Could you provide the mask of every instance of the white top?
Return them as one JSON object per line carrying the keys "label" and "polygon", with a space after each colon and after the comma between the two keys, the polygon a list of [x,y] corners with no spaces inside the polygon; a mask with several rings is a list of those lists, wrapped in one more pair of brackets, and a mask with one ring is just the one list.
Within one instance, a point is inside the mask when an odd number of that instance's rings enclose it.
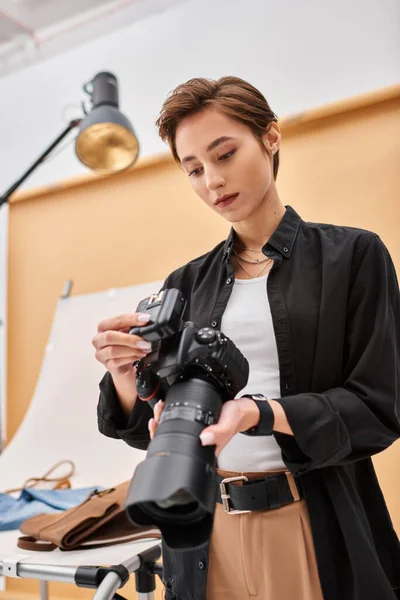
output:
{"label": "white top", "polygon": [[[280,398],[280,378],[277,348],[266,287],[268,275],[259,278],[247,280],[235,280],[234,286],[222,319],[221,328],[222,332],[234,342],[249,362],[250,372],[247,386],[237,395],[240,397],[247,393],[252,394],[261,394],[270,399]],[[236,434],[221,452],[218,458],[218,467],[223,470],[239,472],[258,472],[288,469],[282,460],[280,447],[273,436],[249,436],[241,434]]]}

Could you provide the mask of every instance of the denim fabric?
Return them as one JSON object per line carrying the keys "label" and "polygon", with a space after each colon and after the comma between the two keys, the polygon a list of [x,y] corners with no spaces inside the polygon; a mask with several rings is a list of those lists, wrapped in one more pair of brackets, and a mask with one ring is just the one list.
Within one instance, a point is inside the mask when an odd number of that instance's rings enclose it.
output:
{"label": "denim fabric", "polygon": [[42,490],[30,488],[25,488],[21,493],[19,497],[15,498],[8,494],[0,493],[0,531],[4,531],[18,529],[23,521],[42,513],[58,513],[78,505],[86,499],[90,493],[96,489],[94,486],[86,488],[57,490]]}

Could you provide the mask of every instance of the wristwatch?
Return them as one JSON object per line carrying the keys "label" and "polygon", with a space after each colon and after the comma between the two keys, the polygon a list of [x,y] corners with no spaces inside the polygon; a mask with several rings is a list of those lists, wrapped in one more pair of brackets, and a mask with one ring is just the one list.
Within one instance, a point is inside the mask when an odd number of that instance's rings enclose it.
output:
{"label": "wristwatch", "polygon": [[254,427],[242,432],[243,434],[253,436],[267,436],[272,435],[273,431],[274,421],[274,413],[271,406],[265,397],[261,394],[246,394],[241,398],[249,398],[254,400],[260,412],[260,419],[258,424]]}

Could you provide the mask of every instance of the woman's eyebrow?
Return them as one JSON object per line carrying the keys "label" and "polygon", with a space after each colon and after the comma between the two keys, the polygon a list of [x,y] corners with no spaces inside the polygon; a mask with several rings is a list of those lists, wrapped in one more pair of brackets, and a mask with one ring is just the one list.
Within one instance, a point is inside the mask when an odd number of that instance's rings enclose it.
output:
{"label": "woman's eyebrow", "polygon": [[[215,148],[219,145],[226,141],[233,140],[234,138],[230,136],[221,136],[210,143],[207,147],[207,152],[209,152]],[[181,163],[188,162],[193,160],[197,158],[194,156],[185,156],[181,161]]]}

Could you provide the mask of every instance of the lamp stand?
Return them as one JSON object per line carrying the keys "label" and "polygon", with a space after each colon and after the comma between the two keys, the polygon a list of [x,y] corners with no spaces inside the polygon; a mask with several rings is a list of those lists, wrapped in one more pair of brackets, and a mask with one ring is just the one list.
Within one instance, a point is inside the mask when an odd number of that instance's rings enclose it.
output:
{"label": "lamp stand", "polygon": [[[0,198],[0,207],[7,202],[9,198],[14,192],[29,176],[45,159],[52,151],[66,136],[73,128],[78,127],[82,119],[73,119],[68,125],[54,141],[24,173]],[[2,452],[3,447],[2,430],[3,426],[0,421],[0,453]],[[1,386],[0,389],[0,420],[2,415],[1,402],[6,400],[1,398]],[[1,320],[0,327],[4,327],[4,323]],[[1,370],[0,373],[0,385],[3,380],[1,377]],[[0,371],[1,369],[3,365],[0,365]]]}
{"label": "lamp stand", "polygon": [[28,177],[45,159],[51,152],[64,138],[71,130],[79,125],[82,119],[76,119],[71,121],[68,125],[63,131],[54,141],[24,173],[0,198],[0,206],[6,202],[7,202],[12,193],[25,181]]}

